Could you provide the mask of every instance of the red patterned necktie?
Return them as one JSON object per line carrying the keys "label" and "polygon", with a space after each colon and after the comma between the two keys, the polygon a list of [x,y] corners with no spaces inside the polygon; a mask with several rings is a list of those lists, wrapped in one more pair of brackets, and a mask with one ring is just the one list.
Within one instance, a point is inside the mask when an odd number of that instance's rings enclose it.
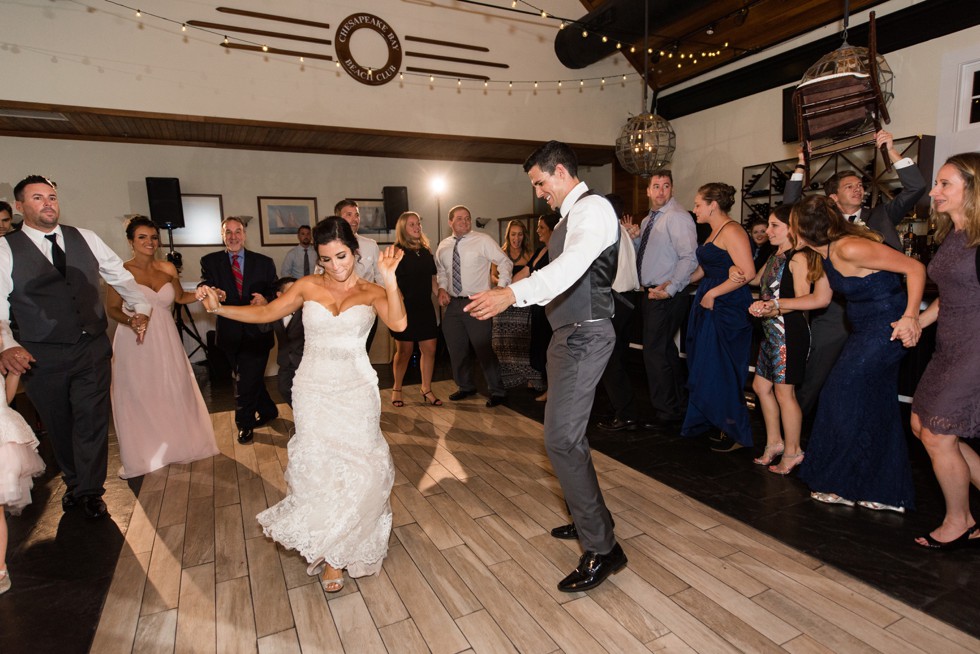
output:
{"label": "red patterned necktie", "polygon": [[242,298],[243,282],[243,275],[239,260],[241,255],[237,253],[232,255],[232,271],[239,298]]}

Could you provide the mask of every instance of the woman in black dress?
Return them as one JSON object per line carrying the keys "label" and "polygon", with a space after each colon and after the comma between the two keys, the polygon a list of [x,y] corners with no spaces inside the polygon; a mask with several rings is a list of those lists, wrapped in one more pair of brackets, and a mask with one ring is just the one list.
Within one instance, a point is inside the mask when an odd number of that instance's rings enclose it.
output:
{"label": "woman in black dress", "polygon": [[[524,384],[542,391],[543,380],[539,372],[530,365],[531,308],[513,306],[493,318],[492,333],[492,348],[499,362],[501,379],[505,388],[513,388]],[[532,257],[531,244],[525,224],[516,220],[511,220],[508,224],[504,243],[501,249],[513,263],[512,275],[518,275],[527,265]],[[498,282],[496,265],[491,265],[491,281],[495,286]]]}
{"label": "woman in black dress", "polygon": [[403,296],[406,309],[408,325],[403,332],[391,333],[397,345],[392,364],[393,371],[392,404],[396,407],[404,406],[401,386],[417,341],[420,351],[421,392],[423,401],[434,406],[442,406],[442,401],[433,394],[431,389],[438,332],[432,298],[437,293],[436,268],[427,237],[422,230],[420,214],[410,211],[401,214],[395,224],[396,246],[404,251],[404,256],[396,272],[398,286]]}

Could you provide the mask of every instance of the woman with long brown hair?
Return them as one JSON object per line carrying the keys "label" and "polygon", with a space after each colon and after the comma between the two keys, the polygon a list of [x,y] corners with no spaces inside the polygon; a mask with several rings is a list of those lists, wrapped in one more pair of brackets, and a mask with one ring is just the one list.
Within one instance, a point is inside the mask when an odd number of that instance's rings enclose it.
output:
{"label": "woman with long brown hair", "polygon": [[[811,196],[796,204],[791,215],[791,231],[800,244],[820,254],[832,290],[845,296],[847,317],[852,330],[822,390],[817,413],[805,459],[800,468],[800,478],[810,486],[812,499],[822,502],[901,512],[913,508],[914,500],[911,472],[898,404],[898,369],[906,348],[915,345],[921,333],[918,317],[925,281],[924,265],[881,243],[881,235],[846,221],[834,201],[826,196]],[[905,290],[900,280],[903,274],[907,279]]]}
{"label": "woman with long brown hair", "polygon": [[969,493],[971,484],[980,487],[980,456],[964,439],[980,437],[980,348],[976,336],[976,325],[980,323],[980,256],[980,152],[953,155],[940,169],[932,192],[934,217],[941,246],[929,265],[929,276],[938,284],[940,296],[920,315],[920,323],[925,326],[938,321],[936,350],[917,388],[912,407],[911,428],[928,452],[945,500],[946,512],[941,526],[915,540],[919,546],[934,549],[952,549],[966,545],[980,546],[980,531],[970,510]]}

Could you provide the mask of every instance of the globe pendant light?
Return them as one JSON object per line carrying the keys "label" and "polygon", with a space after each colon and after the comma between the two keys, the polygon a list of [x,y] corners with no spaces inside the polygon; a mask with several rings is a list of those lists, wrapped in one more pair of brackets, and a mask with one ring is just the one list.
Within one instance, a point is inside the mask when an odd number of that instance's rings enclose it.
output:
{"label": "globe pendant light", "polygon": [[645,0],[644,46],[644,68],[641,114],[630,118],[625,125],[616,141],[616,156],[623,168],[631,174],[646,177],[665,167],[669,163],[676,148],[676,139],[675,134],[669,122],[656,114],[647,112],[647,99],[649,54],[648,50],[649,0]]}

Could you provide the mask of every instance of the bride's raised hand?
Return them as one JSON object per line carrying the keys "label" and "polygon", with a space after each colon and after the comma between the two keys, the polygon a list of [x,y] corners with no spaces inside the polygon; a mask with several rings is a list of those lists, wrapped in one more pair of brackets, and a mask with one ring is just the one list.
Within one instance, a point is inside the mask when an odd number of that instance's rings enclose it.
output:
{"label": "bride's raised hand", "polygon": [[393,245],[380,252],[377,265],[379,273],[385,280],[386,284],[396,282],[395,272],[398,265],[404,256],[404,250]]}

